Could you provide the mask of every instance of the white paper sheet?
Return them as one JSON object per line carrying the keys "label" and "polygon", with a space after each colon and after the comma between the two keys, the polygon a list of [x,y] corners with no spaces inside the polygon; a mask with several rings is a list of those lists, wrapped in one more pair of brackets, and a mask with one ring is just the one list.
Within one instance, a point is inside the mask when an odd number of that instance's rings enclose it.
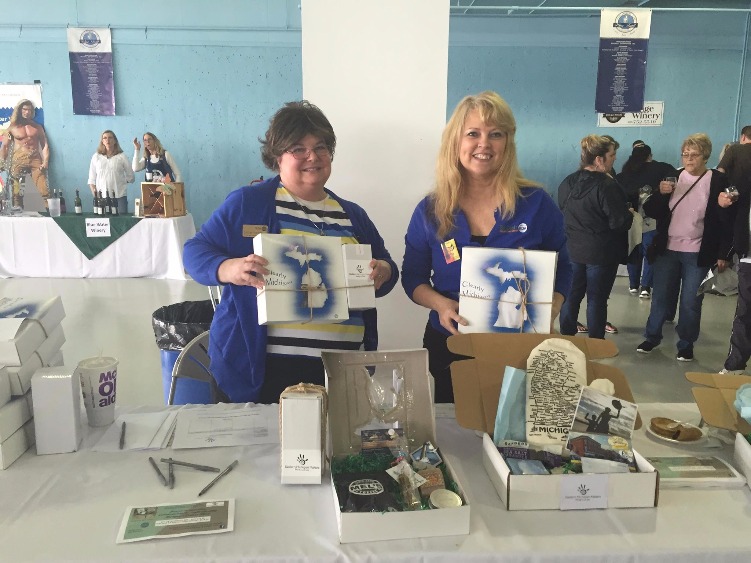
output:
{"label": "white paper sheet", "polygon": [[126,423],[125,441],[123,450],[158,450],[166,447],[174,427],[178,411],[165,411],[161,412],[124,414],[118,417],[91,450],[102,452],[111,452],[120,451],[119,445],[122,422]]}
{"label": "white paper sheet", "polygon": [[179,410],[172,448],[175,449],[217,447],[275,443],[279,443],[278,412],[274,409],[265,409],[257,405],[248,403],[243,405],[239,404],[227,404],[204,406],[193,406]]}

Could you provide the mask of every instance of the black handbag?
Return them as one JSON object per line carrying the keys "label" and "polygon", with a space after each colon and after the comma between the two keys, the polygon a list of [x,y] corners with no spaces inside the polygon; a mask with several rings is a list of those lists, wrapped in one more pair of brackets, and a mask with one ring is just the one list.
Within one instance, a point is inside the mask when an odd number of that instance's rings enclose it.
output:
{"label": "black handbag", "polygon": [[652,241],[646,250],[646,257],[649,264],[653,264],[659,256],[663,254],[667,247],[668,241],[668,232],[672,216],[674,210],[703,177],[709,170],[705,170],[703,174],[699,177],[681,197],[672,208],[669,209],[669,213],[666,220],[666,224],[663,229],[658,230]]}

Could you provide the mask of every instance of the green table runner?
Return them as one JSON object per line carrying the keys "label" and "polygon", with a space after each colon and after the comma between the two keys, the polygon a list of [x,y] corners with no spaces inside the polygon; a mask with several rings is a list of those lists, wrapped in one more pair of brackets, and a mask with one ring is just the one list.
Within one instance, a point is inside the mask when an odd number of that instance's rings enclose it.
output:
{"label": "green table runner", "polygon": [[[70,213],[52,218],[58,226],[89,260],[93,258],[137,224],[142,218],[131,215],[101,216],[90,213],[79,215]],[[110,225],[110,237],[86,237],[85,218],[109,219]]]}

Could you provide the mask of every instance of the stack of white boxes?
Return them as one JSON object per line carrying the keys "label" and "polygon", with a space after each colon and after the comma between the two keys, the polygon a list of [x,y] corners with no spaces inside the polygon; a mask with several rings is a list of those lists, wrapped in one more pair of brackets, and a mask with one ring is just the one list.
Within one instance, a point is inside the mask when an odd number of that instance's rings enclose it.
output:
{"label": "stack of white boxes", "polygon": [[6,469],[34,443],[34,431],[32,415],[31,378],[38,369],[45,366],[60,366],[64,363],[61,348],[65,340],[61,322],[65,314],[60,296],[47,299],[0,297],[0,469]]}

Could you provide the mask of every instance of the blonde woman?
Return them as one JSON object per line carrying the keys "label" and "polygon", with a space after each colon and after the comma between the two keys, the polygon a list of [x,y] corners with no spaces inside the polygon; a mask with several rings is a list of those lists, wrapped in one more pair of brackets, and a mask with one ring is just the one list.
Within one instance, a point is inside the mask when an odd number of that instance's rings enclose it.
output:
{"label": "blonde woman", "polygon": [[182,182],[182,177],[181,172],[169,151],[166,151],[157,137],[153,133],[147,132],[143,135],[144,147],[143,156],[140,156],[141,145],[136,137],[133,139],[134,153],[132,164],[133,172],[138,172],[146,168],[147,181],[164,182]]}
{"label": "blonde woman", "polygon": [[623,191],[610,174],[615,160],[616,152],[615,143],[607,136],[589,135],[581,140],[581,158],[580,169],[565,178],[558,189],[558,200],[564,215],[569,254],[573,265],[573,281],[570,292],[561,311],[560,328],[562,334],[573,335],[577,333],[577,320],[582,300],[587,296],[587,325],[589,338],[604,338],[607,320],[607,302],[615,280],[619,263],[625,261],[628,251],[627,233],[633,221],[633,213],[629,211]]}
{"label": "blonde woman", "polygon": [[402,282],[407,295],[416,303],[430,310],[423,343],[429,352],[430,370],[435,380],[435,402],[454,402],[449,366],[457,356],[448,351],[445,340],[458,332],[457,325],[467,323],[458,313],[458,304],[462,251],[466,247],[520,248],[559,251],[552,318],[556,318],[571,283],[571,267],[566,249],[562,215],[549,195],[532,181],[524,178],[517,162],[515,142],[516,123],[510,107],[497,93],[487,91],[477,95],[465,97],[455,109],[444,130],[437,162],[435,188],[417,205],[407,230]]}

